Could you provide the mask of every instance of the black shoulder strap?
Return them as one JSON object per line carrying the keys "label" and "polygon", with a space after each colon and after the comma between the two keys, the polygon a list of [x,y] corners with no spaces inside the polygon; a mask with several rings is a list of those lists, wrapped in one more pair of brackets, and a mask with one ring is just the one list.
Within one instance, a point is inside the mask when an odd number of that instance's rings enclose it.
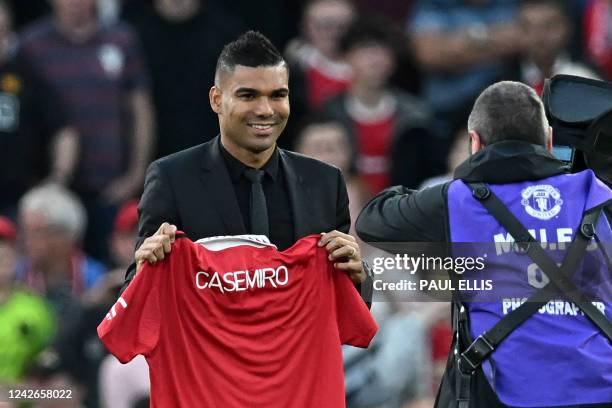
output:
{"label": "black shoulder strap", "polygon": [[549,278],[551,282],[533,295],[519,307],[504,317],[491,329],[477,338],[460,357],[459,366],[463,372],[473,372],[496,348],[511,332],[536,312],[559,292],[564,295],[578,306],[608,338],[612,340],[612,325],[605,315],[598,310],[592,303],[583,301],[581,290],[574,285],[569,278],[575,273],[590,241],[594,235],[594,227],[601,212],[601,208],[585,214],[581,222],[580,231],[572,243],[561,267],[554,262],[514,215],[507,208],[484,183],[469,183],[474,195],[497,221],[511,234],[515,241]]}

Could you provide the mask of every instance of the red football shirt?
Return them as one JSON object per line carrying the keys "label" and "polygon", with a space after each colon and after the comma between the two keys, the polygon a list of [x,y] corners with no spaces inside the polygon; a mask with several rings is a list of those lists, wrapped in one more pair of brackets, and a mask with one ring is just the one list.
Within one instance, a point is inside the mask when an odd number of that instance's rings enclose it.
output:
{"label": "red football shirt", "polygon": [[366,123],[355,120],[354,124],[356,133],[358,157],[357,158],[357,168],[360,173],[372,192],[376,194],[389,186],[390,182],[390,160],[389,158],[393,141],[393,129],[395,125],[394,117],[392,115],[376,122]]}
{"label": "red football shirt", "polygon": [[252,242],[243,240],[239,246],[212,250],[183,238],[177,239],[165,261],[144,266],[98,327],[98,334],[111,353],[124,363],[141,353],[148,359],[151,381],[151,406],[156,407],[339,407],[345,406],[341,343],[366,348],[378,327],[346,274],[333,268],[324,249],[317,246],[318,236],[310,236],[300,240],[285,252],[278,252],[274,246],[253,246]]}
{"label": "red football shirt", "polygon": [[335,78],[326,74],[315,67],[308,67],[305,72],[307,87],[309,107],[313,110],[320,109],[325,102],[335,96],[345,91],[349,88],[350,82],[349,78]]}

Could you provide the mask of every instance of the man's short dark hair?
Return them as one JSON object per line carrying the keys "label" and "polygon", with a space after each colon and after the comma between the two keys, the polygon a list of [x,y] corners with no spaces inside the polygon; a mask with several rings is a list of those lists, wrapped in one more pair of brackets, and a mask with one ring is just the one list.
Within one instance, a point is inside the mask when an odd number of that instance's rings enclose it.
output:
{"label": "man's short dark hair", "polygon": [[247,31],[234,41],[225,45],[218,59],[216,67],[216,76],[222,71],[227,72],[231,72],[235,69],[236,65],[240,65],[250,67],[275,66],[281,64],[286,65],[281,53],[278,50],[264,35],[256,31]]}
{"label": "man's short dark hair", "polygon": [[492,85],[485,89],[477,98],[468,120],[468,130],[477,132],[483,144],[488,145],[496,142],[508,140],[518,140],[545,146],[548,133],[548,123],[541,100],[532,88],[522,83],[510,81],[503,81]]}
{"label": "man's short dark hair", "polygon": [[372,17],[363,17],[353,22],[341,38],[339,42],[339,50],[344,54],[357,47],[372,45],[377,45],[385,47],[391,50],[394,54],[398,53],[399,44],[401,40],[401,34],[388,19],[378,16]]}

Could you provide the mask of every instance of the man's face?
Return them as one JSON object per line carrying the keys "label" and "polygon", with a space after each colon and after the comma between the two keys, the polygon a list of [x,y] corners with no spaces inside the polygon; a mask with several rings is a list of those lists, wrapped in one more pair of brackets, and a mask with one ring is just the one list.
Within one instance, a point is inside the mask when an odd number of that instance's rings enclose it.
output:
{"label": "man's face", "polygon": [[288,69],[282,64],[275,66],[256,67],[236,66],[233,72],[220,72],[218,82],[210,91],[210,100],[212,109],[218,114],[222,139],[226,148],[235,147],[255,154],[263,152],[273,147],[286,125],[290,111],[288,93]]}
{"label": "man's face", "polygon": [[332,123],[327,124],[317,124],[309,126],[303,130],[297,148],[298,152],[317,159],[340,168],[344,172],[350,171],[351,149],[346,132],[340,125]]}
{"label": "man's face", "polygon": [[69,235],[65,232],[51,226],[43,215],[34,211],[26,211],[20,215],[20,222],[22,229],[26,255],[30,262],[36,267],[44,267],[50,260],[59,256],[65,256],[70,253],[72,245]]}
{"label": "man's face", "polygon": [[365,44],[356,46],[347,53],[346,59],[352,70],[354,81],[365,85],[372,88],[384,87],[393,73],[395,66],[395,59],[391,50],[387,47],[376,44]]}
{"label": "man's face", "polygon": [[305,11],[304,22],[305,37],[315,48],[328,57],[332,58],[336,55],[339,40],[355,17],[354,9],[345,1],[332,1],[320,1],[313,4]]}
{"label": "man's face", "polygon": [[519,19],[521,29],[527,39],[528,51],[528,56],[536,60],[549,60],[554,58],[565,49],[569,34],[569,28],[568,23],[562,12],[556,7],[544,4],[538,5],[534,4],[525,6],[520,10]]}
{"label": "man's face", "polygon": [[96,17],[95,0],[51,0],[55,15],[65,24],[78,25],[84,24],[89,22]]}

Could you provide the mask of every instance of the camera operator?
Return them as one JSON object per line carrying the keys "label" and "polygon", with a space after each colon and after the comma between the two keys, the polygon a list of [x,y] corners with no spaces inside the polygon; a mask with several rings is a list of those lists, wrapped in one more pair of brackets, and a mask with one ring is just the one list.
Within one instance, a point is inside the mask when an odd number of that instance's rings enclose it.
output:
{"label": "camera operator", "polygon": [[[515,242],[568,242],[572,240],[588,242],[611,242],[612,191],[589,170],[569,175],[569,167],[552,155],[552,133],[541,101],[532,88],[517,82],[504,81],[488,86],[477,99],[468,120],[470,157],[456,169],[453,181],[416,192],[398,185],[381,192],[362,210],[356,224],[357,233],[364,241],[381,248],[390,242],[493,243],[499,235],[516,237],[506,220],[488,206],[496,199],[525,232]],[[609,293],[598,306],[603,315],[592,319],[591,302],[560,303],[569,307],[568,311],[548,311],[546,306],[536,308],[502,336],[503,344],[493,331],[508,329],[496,324],[512,314],[502,309],[502,302],[461,303],[455,298],[453,305],[454,330],[459,333],[454,339],[446,371],[436,403],[436,407],[495,407],[518,406],[566,407],[591,404],[595,407],[609,406],[612,401],[612,346],[608,338],[612,306]],[[486,270],[489,276],[502,276],[516,286],[540,296],[550,286],[535,286],[520,262],[509,262],[501,257]],[[551,268],[565,273],[564,265],[559,268],[535,261],[557,289],[556,295],[566,299],[566,292],[559,286]],[[595,269],[589,270],[604,280],[609,279],[610,265],[598,258]],[[571,272],[579,274],[588,262],[581,263],[582,251]],[[469,359],[474,345],[481,348],[479,358]],[[541,245],[525,246],[530,258]],[[543,297],[542,306],[558,297]],[[581,239],[581,231],[594,232],[587,237]],[[526,229],[539,231],[535,237]],[[584,228],[586,218],[593,223]],[[528,258],[517,254],[510,254],[516,258]]]}

